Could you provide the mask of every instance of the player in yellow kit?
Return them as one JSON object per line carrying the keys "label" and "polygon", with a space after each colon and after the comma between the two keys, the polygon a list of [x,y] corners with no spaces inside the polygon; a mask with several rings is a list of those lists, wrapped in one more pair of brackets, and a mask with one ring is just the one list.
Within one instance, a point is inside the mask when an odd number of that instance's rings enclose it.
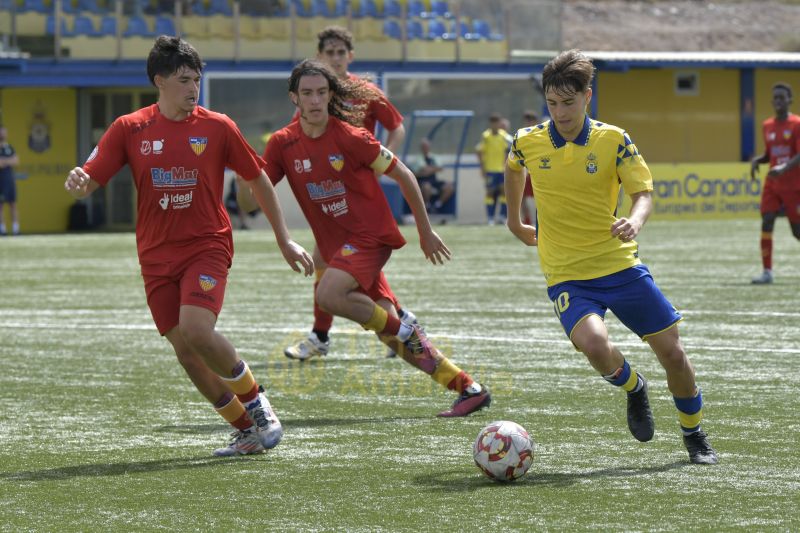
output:
{"label": "player in yellow kit", "polygon": [[[629,429],[637,440],[648,441],[654,436],[654,422],[649,404],[647,379],[632,369],[621,353],[609,340],[603,317],[610,308],[625,326],[649,343],[666,372],[668,385],[676,406],[685,445],[692,463],[716,464],[717,456],[700,427],[703,401],[695,380],[695,373],[680,341],[677,324],[682,318],[655,284],[649,270],[640,262],[636,238],[652,210],[652,178],[646,163],[626,132],[619,128],[590,119],[585,113],[592,96],[591,81],[595,70],[590,60],[577,50],[569,50],[552,59],[543,70],[543,86],[551,120],[517,131],[506,166],[505,183],[509,205],[507,225],[512,233],[527,245],[538,246],[541,266],[548,286],[548,293],[564,329],[575,347],[586,355],[591,365],[608,381],[627,392]],[[523,167],[529,171],[538,208],[538,228],[521,223],[520,212],[524,183]],[[616,209],[620,183],[633,202],[629,216],[617,217]]]}
{"label": "player in yellow kit", "polygon": [[[503,119],[499,114],[493,113],[490,117],[490,127],[481,133],[481,139],[475,147],[486,189],[485,201],[487,212],[488,223],[492,225],[497,221],[505,221],[507,214],[507,206],[503,183],[505,163],[512,141],[511,135],[502,127]],[[498,201],[500,205],[500,214],[496,214]]]}

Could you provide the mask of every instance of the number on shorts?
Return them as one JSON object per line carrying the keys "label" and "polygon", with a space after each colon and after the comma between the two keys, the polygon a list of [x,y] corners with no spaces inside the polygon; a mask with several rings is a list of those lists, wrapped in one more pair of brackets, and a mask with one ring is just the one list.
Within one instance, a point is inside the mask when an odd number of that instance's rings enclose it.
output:
{"label": "number on shorts", "polygon": [[553,302],[555,312],[560,319],[561,314],[567,310],[569,306],[569,296],[568,292],[564,291],[559,294]]}

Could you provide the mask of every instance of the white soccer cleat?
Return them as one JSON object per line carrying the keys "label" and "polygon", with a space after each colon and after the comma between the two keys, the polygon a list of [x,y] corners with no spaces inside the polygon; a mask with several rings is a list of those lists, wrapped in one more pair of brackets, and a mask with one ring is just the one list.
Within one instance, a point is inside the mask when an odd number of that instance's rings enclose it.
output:
{"label": "white soccer cleat", "polygon": [[752,279],[751,282],[753,284],[773,284],[773,276],[772,271],[768,269],[764,269],[761,275]]}
{"label": "white soccer cleat", "polygon": [[257,454],[266,451],[256,430],[246,430],[244,431],[238,430],[231,433],[232,439],[227,447],[214,450],[213,454],[216,456],[231,456]]}
{"label": "white soccer cleat", "polygon": [[253,421],[256,427],[256,432],[259,440],[264,449],[272,449],[279,443],[283,435],[283,431],[282,426],[263,391],[262,387],[258,396],[258,401],[247,406],[247,410],[248,414]]}
{"label": "white soccer cleat", "polygon": [[286,357],[299,360],[306,360],[317,355],[321,357],[328,354],[330,343],[320,341],[316,334],[312,331],[307,338],[300,341],[294,345],[285,348],[284,353]]}
{"label": "white soccer cleat", "polygon": [[[413,312],[403,309],[399,317],[402,323],[410,327],[418,323],[417,317],[415,316]],[[397,356],[397,352],[388,346],[386,356],[388,358],[393,358]]]}

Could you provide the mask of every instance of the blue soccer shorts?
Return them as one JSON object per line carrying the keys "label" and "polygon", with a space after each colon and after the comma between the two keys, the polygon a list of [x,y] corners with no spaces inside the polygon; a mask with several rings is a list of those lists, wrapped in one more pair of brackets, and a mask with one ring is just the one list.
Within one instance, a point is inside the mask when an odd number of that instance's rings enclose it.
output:
{"label": "blue soccer shorts", "polygon": [[607,309],[611,310],[624,325],[645,341],[648,337],[666,330],[681,320],[682,316],[666,298],[655,283],[649,269],[644,265],[638,265],[613,274],[590,280],[570,281],[559,283],[548,288],[548,295],[565,332],[570,339],[575,326],[588,316],[593,314],[604,318]]}

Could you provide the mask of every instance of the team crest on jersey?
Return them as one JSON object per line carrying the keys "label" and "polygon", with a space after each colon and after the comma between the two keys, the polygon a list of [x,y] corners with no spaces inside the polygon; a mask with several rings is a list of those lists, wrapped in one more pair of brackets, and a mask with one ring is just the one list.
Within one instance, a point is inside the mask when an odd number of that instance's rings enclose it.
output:
{"label": "team crest on jersey", "polygon": [[783,133],[783,137],[785,141],[786,141],[790,140],[792,135],[792,131],[790,130],[784,130]]}
{"label": "team crest on jersey", "polygon": [[333,154],[328,157],[330,165],[337,171],[341,171],[343,167],[344,163],[344,159],[342,154]]}
{"label": "team crest on jersey", "polygon": [[211,276],[207,275],[200,275],[199,276],[199,283],[203,291],[207,292],[211,290],[216,286],[217,282],[218,281]]}
{"label": "team crest on jersey", "polygon": [[590,174],[596,173],[598,169],[596,159],[597,159],[596,155],[590,152],[587,157],[586,164],[586,172]]}
{"label": "team crest on jersey", "polygon": [[542,169],[549,169],[551,168],[550,163],[550,158],[546,157],[541,157],[540,162],[539,168]]}
{"label": "team crest on jersey", "polygon": [[342,247],[341,252],[342,256],[348,256],[358,252],[358,250],[353,246],[349,244],[346,244]]}
{"label": "team crest on jersey", "polygon": [[204,152],[207,146],[208,142],[208,137],[190,137],[189,140],[190,145],[195,154],[199,156]]}

